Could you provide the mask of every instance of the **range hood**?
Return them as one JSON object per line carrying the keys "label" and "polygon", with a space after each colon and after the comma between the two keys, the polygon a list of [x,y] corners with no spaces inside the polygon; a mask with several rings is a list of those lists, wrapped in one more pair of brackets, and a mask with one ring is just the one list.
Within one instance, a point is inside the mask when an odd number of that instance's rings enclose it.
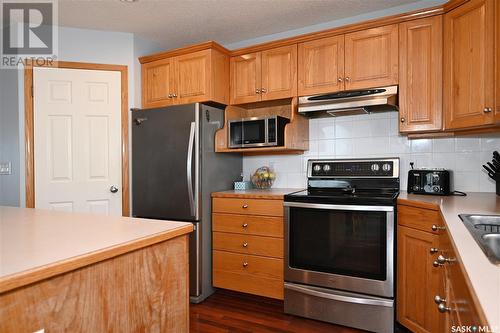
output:
{"label": "range hood", "polygon": [[397,94],[398,86],[389,86],[385,87],[358,90],[344,91],[319,95],[299,97],[298,112],[305,116],[314,118],[332,116],[336,117],[341,116],[364,114],[376,112],[398,112],[397,99]]}

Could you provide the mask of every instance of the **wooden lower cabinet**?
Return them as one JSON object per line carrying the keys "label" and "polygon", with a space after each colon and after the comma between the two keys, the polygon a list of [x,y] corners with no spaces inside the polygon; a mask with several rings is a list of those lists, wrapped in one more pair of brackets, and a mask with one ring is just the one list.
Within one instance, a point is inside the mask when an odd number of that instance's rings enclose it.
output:
{"label": "wooden lower cabinet", "polygon": [[227,198],[220,198],[214,197],[212,203],[213,214],[212,218],[213,276],[213,283],[215,287],[237,291],[278,299],[283,299],[284,285],[284,274],[283,215],[283,200],[265,199]]}
{"label": "wooden lower cabinet", "polygon": [[[413,332],[418,333],[452,332],[453,327],[462,326],[486,326],[487,322],[468,280],[467,275],[453,245],[445,224],[440,215],[439,207],[429,208],[408,205],[408,201],[403,205],[398,203],[397,260],[397,318],[398,322]],[[443,299],[440,310],[435,300],[436,295]],[[433,224],[440,226],[436,231],[428,227]],[[439,264],[437,257],[444,256],[444,263]]]}
{"label": "wooden lower cabinet", "polygon": [[439,271],[432,264],[436,256],[430,249],[438,247],[439,236],[428,232],[418,230],[400,225],[398,228],[398,243],[397,272],[398,276],[397,303],[397,317],[399,322],[414,332],[426,332],[430,333],[437,332],[441,332],[439,315],[434,302],[434,296],[440,293],[442,289]]}

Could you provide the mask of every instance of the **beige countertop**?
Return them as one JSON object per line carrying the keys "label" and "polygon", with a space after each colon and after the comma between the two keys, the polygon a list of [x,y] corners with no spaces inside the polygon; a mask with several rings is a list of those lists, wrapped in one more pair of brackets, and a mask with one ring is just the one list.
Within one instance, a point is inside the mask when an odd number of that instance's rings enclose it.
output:
{"label": "beige countertop", "polygon": [[445,221],[448,230],[472,286],[490,326],[500,328],[500,266],[495,265],[490,262],[467,229],[459,217],[458,214],[500,214],[500,197],[493,193],[468,193],[467,197],[453,196],[445,196],[447,197],[409,194],[402,191],[397,201],[404,204],[406,200],[417,204],[424,208],[429,208],[438,206]]}
{"label": "beige countertop", "polygon": [[272,188],[270,189],[260,189],[238,190],[231,190],[216,192],[212,192],[212,197],[221,198],[230,198],[263,199],[276,199],[283,200],[284,195],[295,192],[299,191],[302,189]]}
{"label": "beige countertop", "polygon": [[0,293],[30,283],[107,259],[170,239],[193,231],[192,223],[139,219],[124,217],[113,217],[84,214],[73,214],[46,210],[5,207],[0,207]]}

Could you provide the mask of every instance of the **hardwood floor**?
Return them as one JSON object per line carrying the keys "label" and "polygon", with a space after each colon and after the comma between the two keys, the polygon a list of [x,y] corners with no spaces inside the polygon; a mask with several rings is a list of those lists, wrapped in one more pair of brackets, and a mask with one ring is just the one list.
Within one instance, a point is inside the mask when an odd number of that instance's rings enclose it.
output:
{"label": "hardwood floor", "polygon": [[266,333],[270,332],[275,333],[327,333],[360,333],[365,331],[330,324],[285,314],[283,312],[283,302],[281,301],[223,290],[220,290],[203,302],[195,305],[191,303],[190,312],[190,333]]}

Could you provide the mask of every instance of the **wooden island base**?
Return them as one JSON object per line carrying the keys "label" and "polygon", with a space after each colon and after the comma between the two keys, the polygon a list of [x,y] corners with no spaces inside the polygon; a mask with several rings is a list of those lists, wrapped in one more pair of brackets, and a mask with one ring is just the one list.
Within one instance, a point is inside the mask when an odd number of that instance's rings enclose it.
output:
{"label": "wooden island base", "polygon": [[188,251],[188,235],[183,235],[168,240],[33,283],[0,294],[0,332],[35,332],[43,329],[48,332],[189,332]]}

